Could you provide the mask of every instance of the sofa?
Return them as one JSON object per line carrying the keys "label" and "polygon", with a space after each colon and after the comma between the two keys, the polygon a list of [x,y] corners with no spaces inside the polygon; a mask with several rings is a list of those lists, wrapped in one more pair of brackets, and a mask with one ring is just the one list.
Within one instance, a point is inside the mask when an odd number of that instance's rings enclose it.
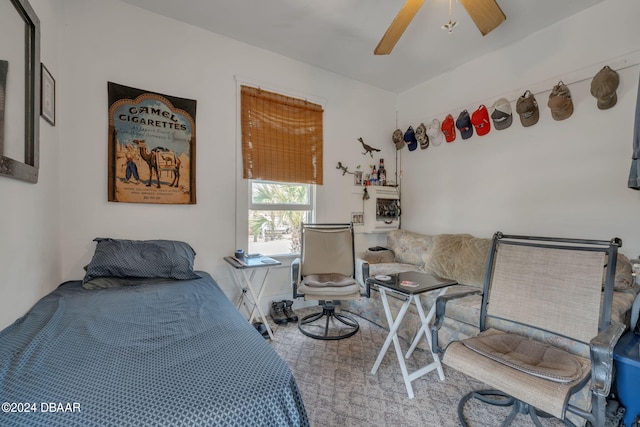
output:
{"label": "sofa", "polygon": [[[419,271],[454,280],[460,284],[448,288],[446,295],[462,295],[448,301],[438,336],[439,347],[445,348],[451,341],[475,336],[479,331],[481,296],[486,265],[491,242],[491,238],[480,238],[467,234],[451,234],[429,235],[399,229],[388,232],[386,250],[368,251],[360,255],[356,262],[356,277],[363,286],[368,276],[393,274],[408,271]],[[640,291],[640,286],[636,285],[632,273],[632,266],[628,257],[618,252],[612,312],[612,320],[629,325],[630,311],[636,296]],[[342,302],[342,309],[358,315],[384,328],[388,327],[379,293],[374,285],[369,299]],[[398,332],[399,336],[410,343],[420,327],[420,319],[412,303]],[[439,291],[432,291],[421,296],[421,300],[426,312],[435,302]],[[389,293],[390,307],[395,317],[403,302],[396,294]],[[427,350],[427,344],[423,341],[420,347]],[[550,335],[539,339],[554,339]]]}
{"label": "sofa", "polygon": [[[478,334],[484,276],[491,243],[490,238],[478,238],[468,234],[452,234],[426,235],[399,229],[388,232],[386,249],[382,250],[369,250],[356,260],[356,278],[363,285],[369,276],[386,275],[408,271],[425,272],[456,281],[458,285],[448,287],[445,295],[438,297],[438,290],[422,294],[421,301],[425,312],[440,299],[436,323],[440,326],[437,333],[437,346],[442,352],[451,341],[468,338]],[[618,251],[614,286],[611,319],[629,326],[632,306],[640,289],[632,275],[632,264],[628,258]],[[384,328],[388,327],[379,291],[372,285],[370,298],[342,302],[342,309],[358,315]],[[513,332],[521,333],[539,341],[554,343],[573,353],[589,357],[589,346],[538,330],[527,330],[528,326],[516,325],[499,325]],[[415,306],[411,304],[397,335],[410,344],[420,328],[420,319]],[[573,405],[588,410],[591,406],[588,383],[569,401]],[[390,308],[395,318],[404,301],[394,293],[387,293]],[[567,417],[577,425],[582,425],[583,420],[570,413]],[[419,349],[428,350],[427,340],[422,340]],[[603,283],[605,269],[603,265]],[[446,353],[443,361],[446,365]]]}

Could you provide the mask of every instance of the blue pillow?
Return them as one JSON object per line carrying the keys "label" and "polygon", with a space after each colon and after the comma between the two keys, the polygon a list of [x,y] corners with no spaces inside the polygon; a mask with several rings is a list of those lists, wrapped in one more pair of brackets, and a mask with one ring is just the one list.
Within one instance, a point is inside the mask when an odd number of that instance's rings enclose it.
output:
{"label": "blue pillow", "polygon": [[132,277],[122,277],[100,276],[82,283],[82,287],[87,290],[104,289],[126,287],[144,285],[146,284],[151,285],[176,282],[176,279],[156,277],[158,278]]}
{"label": "blue pillow", "polygon": [[195,252],[192,247],[185,242],[166,240],[149,240],[145,241],[104,238],[96,238],[97,246],[92,259],[86,269],[86,273],[83,284],[97,277],[143,277],[147,278],[196,279],[201,278],[193,271]]}

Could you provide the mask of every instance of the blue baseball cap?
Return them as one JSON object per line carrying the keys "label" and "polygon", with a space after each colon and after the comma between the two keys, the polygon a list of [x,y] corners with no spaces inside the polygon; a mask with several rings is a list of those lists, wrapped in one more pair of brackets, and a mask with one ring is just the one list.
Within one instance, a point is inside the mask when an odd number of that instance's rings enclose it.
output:
{"label": "blue baseball cap", "polygon": [[471,121],[470,116],[467,110],[465,108],[459,115],[456,121],[456,127],[460,132],[462,139],[467,139],[473,136],[473,127]]}
{"label": "blue baseball cap", "polygon": [[407,143],[407,145],[410,151],[414,151],[417,147],[417,141],[414,130],[411,125],[407,130],[404,135],[404,139]]}

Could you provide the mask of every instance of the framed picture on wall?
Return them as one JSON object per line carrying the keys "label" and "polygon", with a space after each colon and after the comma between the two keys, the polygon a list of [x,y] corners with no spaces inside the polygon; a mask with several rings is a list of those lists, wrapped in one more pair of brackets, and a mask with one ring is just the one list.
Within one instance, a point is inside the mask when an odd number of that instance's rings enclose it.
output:
{"label": "framed picture on wall", "polygon": [[352,212],[351,217],[351,222],[352,222],[354,226],[363,225],[364,225],[364,213],[362,212]]}
{"label": "framed picture on wall", "polygon": [[362,186],[363,184],[363,172],[361,171],[355,171],[354,174],[354,185],[357,186]]}
{"label": "framed picture on wall", "polygon": [[181,98],[108,82],[109,118],[108,147],[108,200],[112,202],[160,204],[196,204],[195,174],[196,156],[196,100]]}
{"label": "framed picture on wall", "polygon": [[43,63],[41,63],[41,109],[40,113],[43,118],[53,126],[55,126],[55,80]]}
{"label": "framed picture on wall", "polygon": [[0,2],[0,78],[0,177],[6,177],[36,184],[38,180],[39,168],[39,148],[41,87],[40,46],[40,21],[28,0],[13,0]]}

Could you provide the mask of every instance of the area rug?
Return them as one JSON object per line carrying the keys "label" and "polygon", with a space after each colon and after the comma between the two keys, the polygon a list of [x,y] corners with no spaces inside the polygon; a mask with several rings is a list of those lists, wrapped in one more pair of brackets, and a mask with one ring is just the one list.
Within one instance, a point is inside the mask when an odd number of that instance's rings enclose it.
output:
{"label": "area rug", "polygon": [[[438,426],[449,427],[460,426],[457,414],[457,403],[463,395],[474,389],[486,389],[485,385],[443,365],[446,380],[441,383],[435,370],[412,382],[415,398],[409,400],[393,345],[388,350],[376,374],[371,374],[371,370],[387,335],[387,330],[356,316],[361,328],[354,336],[346,339],[323,341],[310,338],[302,334],[295,324],[273,325],[275,339],[271,345],[290,366],[301,392],[312,426]],[[472,401],[466,404],[465,415],[470,426],[500,426],[511,409],[486,405]],[[432,361],[431,353],[417,349],[407,362],[408,371],[412,372]],[[518,414],[512,426],[535,426],[528,415]],[[558,419],[540,419],[544,426],[559,426],[563,425]],[[319,309],[318,308],[307,308],[297,311],[299,317]],[[404,353],[410,344],[400,340]]]}

